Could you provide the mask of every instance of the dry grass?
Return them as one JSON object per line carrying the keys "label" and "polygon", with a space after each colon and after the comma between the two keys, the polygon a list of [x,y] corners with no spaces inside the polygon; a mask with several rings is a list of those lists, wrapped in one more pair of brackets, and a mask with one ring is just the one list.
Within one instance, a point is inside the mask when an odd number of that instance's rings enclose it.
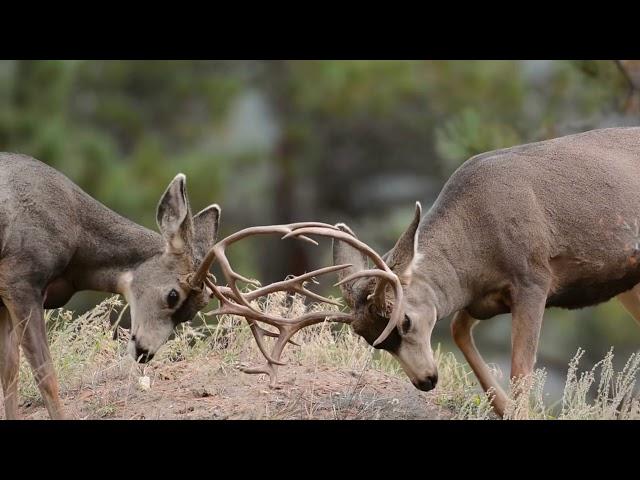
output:
{"label": "dry grass", "polygon": [[613,348],[605,356],[590,369],[579,372],[579,363],[585,351],[580,348],[571,361],[569,366],[559,414],[555,414],[544,402],[544,387],[546,372],[542,369],[536,370],[531,377],[512,385],[512,391],[523,395],[511,395],[518,399],[512,401],[505,415],[508,418],[592,420],[640,420],[640,399],[634,396],[634,390],[640,369],[640,353],[632,354],[621,371],[616,371],[613,364]]}
{"label": "dry grass", "polygon": [[[544,368],[537,369],[529,376],[510,383],[510,399],[503,418],[514,420],[520,419],[537,420],[640,420],[640,398],[634,395],[636,381],[640,372],[640,353],[632,354],[621,371],[616,371],[613,364],[613,349],[590,369],[581,371],[578,366],[585,350],[579,349],[569,364],[564,390],[561,398],[554,401],[545,392],[546,372]],[[490,408],[488,395],[479,391],[477,383],[467,365],[459,364],[450,352],[439,359],[440,377],[446,382],[438,398],[445,401],[447,406],[455,411],[455,419],[489,419],[496,418]],[[501,375],[497,370],[493,374]]]}
{"label": "dry grass", "polygon": [[[132,361],[126,353],[128,331],[118,328],[118,339],[114,340],[109,318],[115,312],[122,312],[125,307],[117,297],[111,297],[83,315],[74,317],[72,313],[63,309],[46,312],[52,356],[64,398],[74,398],[89,394],[113,380],[125,381],[128,391],[145,389],[159,378],[175,380],[167,367],[174,365],[195,365],[215,360],[217,373],[224,376],[236,375],[238,366],[264,362],[243,318],[225,316],[216,324],[194,328],[189,325],[180,326],[175,337],[162,348],[150,366],[141,366]],[[281,375],[294,368],[303,369],[313,377],[318,372],[331,370],[348,374],[352,378],[346,391],[328,393],[331,400],[331,418],[383,418],[401,402],[392,391],[368,388],[366,375],[375,371],[377,382],[406,382],[403,372],[389,354],[371,348],[347,326],[324,323],[308,328],[298,333],[295,339],[302,347],[288,346],[282,358],[292,366],[280,367]],[[589,370],[579,372],[579,362],[584,352],[580,349],[569,365],[564,393],[554,410],[543,392],[547,373],[542,369],[512,387],[512,392],[519,392],[507,407],[506,418],[515,419],[640,419],[640,402],[633,393],[640,366],[640,354],[631,355],[621,372],[614,371],[612,351]],[[451,412],[451,417],[458,419],[494,419],[487,395],[482,392],[468,366],[457,361],[452,353],[442,353],[438,347],[435,353],[439,368],[439,384],[428,400]],[[255,418],[316,418],[321,404],[312,384],[310,388],[295,395],[290,392],[273,403],[267,403]],[[90,398],[88,417],[111,417],[131,398],[120,390],[101,389],[101,394]],[[301,297],[288,297],[280,292],[263,299],[259,306],[265,310],[283,315],[300,313],[306,308]],[[41,404],[40,396],[28,366],[23,360],[21,365],[20,396],[29,403]],[[200,396],[207,397],[230,395],[223,383],[210,392],[204,383]],[[260,382],[266,388],[265,380],[246,377],[251,381]],[[400,411],[396,418],[407,418]],[[152,412],[144,418],[155,418]]]}
{"label": "dry grass", "polygon": [[[126,352],[126,343],[112,340],[112,332],[108,319],[113,311],[122,308],[122,303],[117,296],[107,299],[91,310],[80,316],[74,318],[71,311],[60,309],[47,311],[45,317],[54,367],[63,391],[71,393],[79,391],[86,385],[101,381],[104,376],[110,374],[112,370],[122,368],[124,364],[122,359]],[[39,401],[40,395],[30,368],[24,357],[21,355],[19,394],[25,400]]]}

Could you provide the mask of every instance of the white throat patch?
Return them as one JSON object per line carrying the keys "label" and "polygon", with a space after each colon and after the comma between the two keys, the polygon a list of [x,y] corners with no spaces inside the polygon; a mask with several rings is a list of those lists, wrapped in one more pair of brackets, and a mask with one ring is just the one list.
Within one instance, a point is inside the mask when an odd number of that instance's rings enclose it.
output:
{"label": "white throat patch", "polygon": [[121,274],[117,281],[117,285],[118,293],[124,296],[127,302],[130,303],[132,298],[131,291],[131,286],[133,279],[133,273],[130,271],[126,271],[125,273]]}

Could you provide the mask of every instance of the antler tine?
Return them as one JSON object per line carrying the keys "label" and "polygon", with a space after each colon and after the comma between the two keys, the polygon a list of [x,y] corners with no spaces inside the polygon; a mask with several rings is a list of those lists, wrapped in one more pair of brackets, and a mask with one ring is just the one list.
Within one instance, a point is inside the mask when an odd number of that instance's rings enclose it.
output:
{"label": "antler tine", "polygon": [[[331,272],[346,268],[351,265],[347,264],[337,266],[323,268],[309,273],[267,286],[259,290],[254,291],[247,294],[242,294],[231,289],[226,289],[227,295],[222,293],[221,288],[212,283],[210,279],[205,279],[207,286],[211,289],[213,294],[221,303],[221,308],[206,313],[207,316],[229,314],[237,315],[262,321],[277,328],[295,326],[301,321],[307,320],[305,316],[297,318],[286,318],[273,315],[255,309],[247,302],[276,291],[302,291],[297,284],[308,277]],[[325,317],[335,315],[336,312],[324,312]],[[330,303],[335,303],[333,300],[325,299]],[[233,300],[239,303],[232,302]]]}
{"label": "antler tine", "polygon": [[296,237],[302,235],[319,235],[339,239],[349,244],[364,253],[373,260],[374,264],[381,270],[366,270],[351,275],[339,283],[344,283],[353,279],[366,276],[376,276],[381,278],[376,287],[373,295],[381,297],[384,290],[385,283],[389,282],[393,285],[395,297],[393,308],[389,321],[387,325],[379,337],[374,341],[373,346],[376,346],[385,340],[392,330],[398,326],[404,317],[403,302],[403,290],[400,280],[397,275],[393,273],[381,257],[370,247],[353,236],[348,233],[336,228],[328,229],[324,227],[311,226],[299,227],[282,238]]}
{"label": "antler tine", "polygon": [[[261,327],[259,325],[255,324],[257,329],[261,332],[260,333],[263,337],[265,336],[274,338],[278,338],[278,334],[276,333]],[[288,343],[290,343],[296,346],[300,346],[301,345],[296,342],[295,342],[291,339],[289,339]]]}
{"label": "antler tine", "polygon": [[[267,361],[265,367],[242,369],[245,373],[264,373],[270,375],[270,385],[274,388],[277,384],[277,365],[286,365],[280,358],[286,343],[294,343],[290,338],[302,328],[327,320],[342,323],[349,323],[353,318],[351,314],[336,312],[319,311],[306,314],[294,319],[281,318],[239,305],[226,301],[225,307],[206,313],[207,316],[212,315],[231,314],[246,317],[259,349]],[[277,338],[271,352],[268,352],[263,341],[263,336],[272,336]],[[280,330],[278,334],[264,329],[256,324],[256,320],[263,321],[274,326]]]}
{"label": "antler tine", "polygon": [[325,227],[313,226],[305,226],[295,229],[283,237],[283,239],[299,237],[301,235],[319,235],[338,239],[350,244],[355,248],[361,251],[371,258],[376,266],[382,270],[391,271],[384,261],[373,249],[363,242],[358,239],[354,236],[335,227],[329,229]]}
{"label": "antler tine", "polygon": [[[211,266],[217,258],[219,262],[225,257],[224,252],[226,247],[248,236],[269,234],[276,233],[286,234],[297,228],[310,227],[319,227],[331,229],[338,229],[331,225],[319,222],[299,222],[290,224],[249,227],[234,233],[216,243],[209,251],[202,261],[198,269],[192,277],[190,282],[193,287],[200,287],[204,281]],[[254,280],[248,279],[234,272],[227,261],[226,266],[223,270],[228,281],[234,284],[237,280],[256,285],[258,282]],[[297,238],[317,245],[316,241],[303,235]]]}
{"label": "antler tine", "polygon": [[271,357],[276,359],[275,363],[269,356],[265,355],[267,359],[267,364],[261,367],[256,367],[240,368],[244,373],[253,374],[267,374],[270,378],[270,387],[275,388],[277,385],[277,365],[283,365],[279,360],[286,344],[291,341],[291,337],[301,329],[305,327],[325,321],[331,321],[344,323],[348,323],[353,319],[352,314],[336,313],[328,318],[327,312],[313,312],[299,317],[299,323],[292,325],[284,326],[280,328],[280,332],[271,352]]}
{"label": "antler tine", "polygon": [[359,271],[349,275],[333,285],[338,286],[356,279],[357,278],[376,276],[387,280],[393,282],[394,274],[381,270],[369,269],[371,270],[365,270]]}
{"label": "antler tine", "polygon": [[[206,316],[214,316],[228,314],[242,316],[248,321],[251,331],[261,352],[270,363],[283,365],[279,360],[273,359],[269,354],[263,341],[264,336],[277,336],[276,334],[264,329],[255,323],[255,321],[248,315],[246,307],[233,304],[221,292],[220,288],[215,285],[209,278],[205,278],[205,282],[212,291],[213,295],[217,297],[220,303],[220,308],[203,314]],[[249,309],[250,313],[253,310]]]}
{"label": "antler tine", "polygon": [[277,291],[293,291],[322,302],[342,307],[341,303],[310,291],[304,287],[305,283],[317,276],[342,270],[351,266],[351,264],[338,265],[322,268],[308,273],[268,285],[268,286],[252,291],[243,296],[250,301]]}
{"label": "antler tine", "polygon": [[[268,294],[278,291],[293,291],[322,302],[340,306],[340,303],[311,291],[305,287],[305,283],[317,276],[338,271],[350,267],[350,264],[325,267],[260,288],[244,294],[238,288],[236,280],[243,278],[232,270],[223,248],[229,244],[251,234],[276,233],[290,233],[295,226],[322,225],[314,222],[272,227],[254,227],[238,233],[243,235],[234,234],[213,247],[213,258],[217,259],[230,287],[217,287],[207,275],[204,280],[214,296],[220,301],[220,307],[216,310],[206,313],[206,316],[226,314],[243,316],[247,321],[260,351],[268,362],[263,367],[242,369],[247,373],[262,373],[270,375],[270,386],[275,387],[277,383],[277,366],[285,364],[279,359],[287,343],[297,344],[290,339],[295,333],[306,326],[328,320],[346,323],[352,319],[351,314],[326,311],[313,312],[296,318],[284,318],[263,312],[253,307],[250,302]],[[277,337],[271,352],[268,351],[264,341],[265,336]],[[277,328],[279,333],[272,332],[259,326],[255,321],[262,321]]]}

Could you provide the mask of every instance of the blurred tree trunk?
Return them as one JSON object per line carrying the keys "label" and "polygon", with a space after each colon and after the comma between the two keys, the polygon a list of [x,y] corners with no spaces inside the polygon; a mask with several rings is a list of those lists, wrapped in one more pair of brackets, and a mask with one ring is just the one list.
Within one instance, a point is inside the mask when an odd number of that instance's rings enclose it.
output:
{"label": "blurred tree trunk", "polygon": [[629,93],[625,103],[624,111],[628,114],[640,114],[640,60],[617,60],[616,62],[629,84]]}
{"label": "blurred tree trunk", "polygon": [[[284,224],[302,220],[298,215],[298,211],[296,207],[296,194],[297,176],[295,159],[303,157],[296,133],[296,117],[295,106],[292,102],[291,85],[292,81],[289,62],[283,61],[269,61],[267,67],[267,77],[271,107],[280,125],[280,135],[273,153],[272,163],[274,183],[273,188],[274,207],[273,220],[274,224]],[[296,241],[278,242],[265,260],[264,277],[271,281],[283,279],[287,275],[292,274],[299,275],[309,270],[309,259],[300,242]]]}

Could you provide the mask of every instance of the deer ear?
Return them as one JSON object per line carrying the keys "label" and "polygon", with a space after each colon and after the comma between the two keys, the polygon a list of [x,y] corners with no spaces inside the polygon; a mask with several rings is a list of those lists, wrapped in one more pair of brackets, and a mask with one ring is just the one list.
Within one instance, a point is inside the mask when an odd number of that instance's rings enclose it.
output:
{"label": "deer ear", "polygon": [[[338,278],[341,280],[352,274],[367,268],[367,257],[361,252],[345,242],[335,239],[333,241],[333,261],[334,265],[347,264],[351,264],[352,266],[338,272]],[[365,287],[366,279],[357,279],[340,286],[342,294],[349,306],[353,308],[361,294],[361,290]],[[356,237],[352,230],[346,224],[341,223],[334,225],[340,230]]]}
{"label": "deer ear", "polygon": [[412,276],[412,264],[414,259],[416,243],[416,235],[422,214],[422,210],[420,202],[416,202],[416,206],[414,216],[410,225],[400,237],[393,248],[383,256],[385,262],[399,277],[402,283],[409,284]]}
{"label": "deer ear", "polygon": [[193,246],[195,258],[200,261],[204,258],[211,247],[215,244],[217,237],[220,215],[221,217],[221,208],[216,204],[212,204],[195,215],[193,219],[194,227],[194,242]]}
{"label": "deer ear", "polygon": [[160,200],[157,209],[157,214],[156,218],[158,226],[165,240],[167,251],[171,253],[190,253],[192,245],[193,229],[191,214],[186,192],[186,179],[185,175],[180,173],[170,183]]}

